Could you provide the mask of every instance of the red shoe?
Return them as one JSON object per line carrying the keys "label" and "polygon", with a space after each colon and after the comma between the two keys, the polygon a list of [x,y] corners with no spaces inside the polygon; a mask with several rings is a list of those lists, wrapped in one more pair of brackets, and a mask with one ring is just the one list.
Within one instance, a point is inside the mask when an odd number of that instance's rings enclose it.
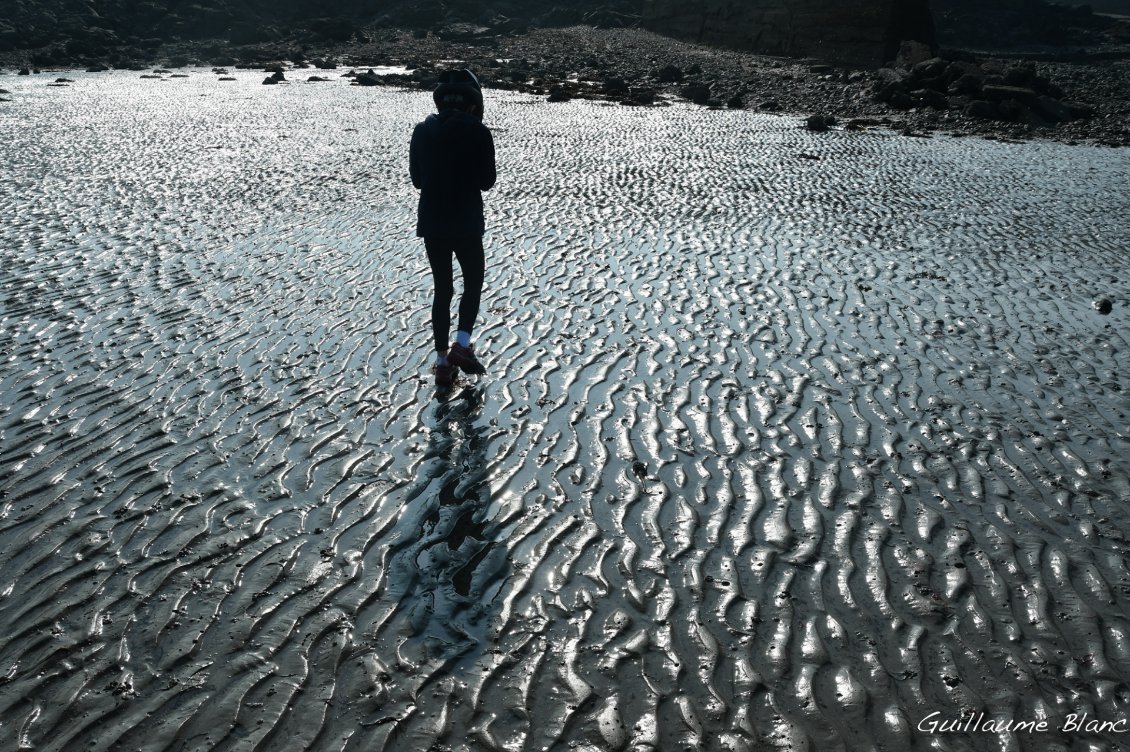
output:
{"label": "red shoe", "polygon": [[450,348],[447,357],[449,364],[468,373],[481,375],[486,373],[486,369],[476,357],[474,352],[473,345],[465,348],[457,343]]}
{"label": "red shoe", "polygon": [[457,376],[458,368],[450,363],[445,365],[437,364],[433,364],[433,371],[435,378],[435,385],[441,387],[449,387],[454,385]]}

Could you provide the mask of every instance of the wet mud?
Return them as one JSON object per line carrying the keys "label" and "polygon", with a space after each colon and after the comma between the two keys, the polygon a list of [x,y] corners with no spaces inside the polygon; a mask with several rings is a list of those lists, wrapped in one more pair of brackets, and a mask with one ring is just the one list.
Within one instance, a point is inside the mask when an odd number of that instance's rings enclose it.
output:
{"label": "wet mud", "polygon": [[500,184],[488,197],[488,273],[477,343],[490,375],[438,394],[428,372],[430,283],[407,176],[407,138],[431,97],[377,87],[261,86],[261,73],[158,81],[75,73],[71,88],[19,90],[23,106],[0,117],[0,641],[0,730],[10,750],[1116,750],[1130,748],[1130,405],[1128,157],[1114,150],[846,132],[811,134],[786,117],[679,106],[641,110],[581,101],[552,105],[517,94],[490,95],[486,113],[498,146]]}

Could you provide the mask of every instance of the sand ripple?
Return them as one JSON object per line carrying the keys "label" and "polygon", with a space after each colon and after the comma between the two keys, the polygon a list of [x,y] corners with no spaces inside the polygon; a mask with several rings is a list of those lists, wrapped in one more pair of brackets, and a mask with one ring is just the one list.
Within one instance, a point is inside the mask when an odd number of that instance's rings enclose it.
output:
{"label": "sand ripple", "polygon": [[[1127,223],[1130,160],[1118,151],[850,133],[807,134],[792,119],[676,107],[638,110],[581,102],[552,106],[512,96],[491,103],[502,178],[489,200],[489,266],[480,344],[493,375],[440,400],[429,382],[428,267],[412,228],[415,196],[405,176],[408,131],[430,104],[426,95],[335,85],[262,87],[250,72],[222,85],[202,71],[175,81],[77,73],[71,87],[48,89],[21,79],[0,118],[0,349],[0,727],[11,748],[190,750],[1116,750],[1130,744],[1116,729],[1063,730],[1071,714],[1130,729],[1130,460]],[[1049,732],[926,734],[918,725],[931,714],[1049,722]],[[1113,315],[1095,312],[1096,296],[1113,300]]]}

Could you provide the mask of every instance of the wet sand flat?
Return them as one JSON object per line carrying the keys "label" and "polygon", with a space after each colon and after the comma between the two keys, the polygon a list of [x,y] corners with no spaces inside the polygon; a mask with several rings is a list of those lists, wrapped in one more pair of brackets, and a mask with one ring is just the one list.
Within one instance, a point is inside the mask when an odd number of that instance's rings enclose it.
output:
{"label": "wet sand flat", "polygon": [[429,269],[414,227],[415,194],[406,175],[410,127],[430,110],[429,95],[331,83],[265,87],[249,72],[228,83],[200,71],[185,78],[145,81],[128,74],[71,74],[68,88],[14,80],[0,115],[0,733],[5,750],[1130,750],[1130,329],[1130,157],[1118,150],[845,132],[809,134],[792,118],[682,107],[635,109],[582,101],[558,105],[488,92],[487,119],[498,145],[500,185],[488,195],[488,275],[477,345],[492,373],[443,397],[430,384]]}

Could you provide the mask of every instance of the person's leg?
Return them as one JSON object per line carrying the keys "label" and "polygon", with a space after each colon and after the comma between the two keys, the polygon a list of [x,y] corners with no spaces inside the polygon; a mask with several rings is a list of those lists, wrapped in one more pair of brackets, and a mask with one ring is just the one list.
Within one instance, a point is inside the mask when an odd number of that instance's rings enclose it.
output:
{"label": "person's leg", "polygon": [[465,347],[470,345],[470,339],[480,307],[485,271],[485,255],[481,236],[476,236],[460,240],[454,248],[462,274],[464,286],[459,306],[458,332],[459,344]]}
{"label": "person's leg", "polygon": [[450,307],[454,293],[452,251],[450,241],[433,238],[425,238],[425,245],[433,277],[434,293],[432,308],[432,325],[435,348],[440,359],[445,358],[448,350],[451,321]]}
{"label": "person's leg", "polygon": [[485,374],[485,368],[475,355],[470,341],[479,309],[485,269],[485,257],[481,237],[476,236],[459,240],[455,247],[455,251],[463,276],[464,288],[459,307],[459,329],[457,333],[457,341],[450,351],[448,358],[450,363],[470,374]]}

